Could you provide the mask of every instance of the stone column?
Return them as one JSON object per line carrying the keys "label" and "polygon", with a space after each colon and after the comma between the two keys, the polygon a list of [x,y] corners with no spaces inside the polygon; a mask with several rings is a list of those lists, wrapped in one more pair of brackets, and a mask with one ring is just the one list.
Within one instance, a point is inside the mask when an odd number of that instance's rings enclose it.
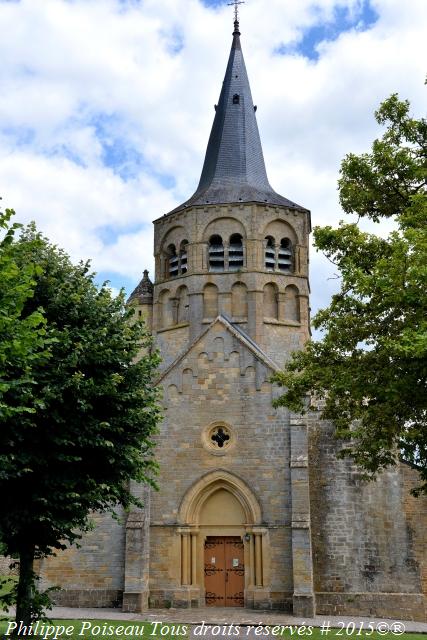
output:
{"label": "stone column", "polygon": [[229,267],[229,242],[227,241],[223,241],[224,255],[224,271],[228,271]]}
{"label": "stone column", "polygon": [[269,573],[268,569],[269,563],[269,553],[267,529],[263,527],[253,527],[253,534],[254,542],[253,546],[254,554],[254,575],[253,604],[254,609],[265,609],[271,607],[271,586],[269,582]]}
{"label": "stone column", "polygon": [[261,534],[255,532],[255,586],[259,587],[263,587],[262,570],[262,545]]}
{"label": "stone column", "polygon": [[313,617],[315,613],[315,601],[313,585],[313,568],[311,544],[311,532],[308,463],[308,447],[307,426],[303,417],[297,414],[291,414],[290,421],[291,459],[290,463],[291,471],[292,525],[292,547],[294,592],[293,597],[293,615],[303,617]]}
{"label": "stone column", "polygon": [[192,531],[191,534],[191,585],[196,587],[197,583],[197,532]]}
{"label": "stone column", "polygon": [[124,581],[123,612],[141,612],[148,608],[149,592],[149,527],[150,497],[149,488],[132,482],[131,489],[132,493],[141,499],[144,505],[143,509],[134,509],[129,513],[126,525]]}
{"label": "stone column", "polygon": [[190,536],[188,531],[182,531],[181,534],[181,581],[182,585],[189,585],[191,581],[190,572]]}
{"label": "stone column", "polygon": [[250,585],[251,587],[255,586],[255,545],[254,534],[250,535],[250,547],[249,551],[250,565]]}
{"label": "stone column", "polygon": [[280,247],[281,247],[280,243],[276,243],[274,244],[275,256],[275,270],[278,270],[279,268],[279,255]]}
{"label": "stone column", "polygon": [[177,532],[180,537],[181,573],[180,586],[174,590],[173,601],[173,606],[179,608],[184,608],[200,605],[200,590],[201,585],[197,584],[198,575],[197,574],[197,545],[199,529],[192,526],[177,527]]}

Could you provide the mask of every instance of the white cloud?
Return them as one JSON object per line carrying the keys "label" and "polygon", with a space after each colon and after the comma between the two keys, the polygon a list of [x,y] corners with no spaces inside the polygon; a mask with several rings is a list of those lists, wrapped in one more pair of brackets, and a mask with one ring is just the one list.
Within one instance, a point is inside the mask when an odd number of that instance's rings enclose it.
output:
{"label": "white cloud", "polygon": [[[0,2],[0,80],[2,88],[0,96],[0,191],[6,205],[16,208],[22,220],[34,219],[49,237],[69,251],[74,259],[92,257],[94,268],[137,280],[146,266],[152,267],[152,232],[149,223],[191,195],[196,186],[231,43],[231,8],[208,9],[197,0],[147,0],[143,3],[112,0],[23,0],[12,3]],[[427,16],[426,0],[370,0],[380,19],[367,32],[355,28],[319,46],[317,63],[294,53],[280,56],[273,53],[279,45],[296,43],[306,28],[332,19],[336,7],[349,7],[356,16],[362,0],[271,0],[267,6],[262,0],[253,0],[242,8],[242,42],[255,101],[270,181],[278,192],[312,209],[313,224],[336,224],[341,217],[336,186],[340,161],[346,153],[366,151],[378,130],[372,114],[382,100],[395,90],[412,101],[415,113],[423,114]],[[313,307],[327,302],[326,291],[333,283],[320,284],[331,270],[325,260],[315,253],[312,257]],[[106,153],[115,154],[117,170],[106,164]],[[175,179],[175,185],[169,185],[164,176]]]}

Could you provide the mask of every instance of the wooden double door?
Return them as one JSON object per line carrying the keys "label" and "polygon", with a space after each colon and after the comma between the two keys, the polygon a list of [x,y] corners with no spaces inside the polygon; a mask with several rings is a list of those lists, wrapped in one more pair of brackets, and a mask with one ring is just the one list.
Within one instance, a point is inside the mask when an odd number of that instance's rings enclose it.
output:
{"label": "wooden double door", "polygon": [[204,567],[206,598],[206,605],[220,607],[244,607],[244,582],[245,578],[244,555],[244,546],[240,537],[227,536],[219,537],[207,537],[204,547]]}

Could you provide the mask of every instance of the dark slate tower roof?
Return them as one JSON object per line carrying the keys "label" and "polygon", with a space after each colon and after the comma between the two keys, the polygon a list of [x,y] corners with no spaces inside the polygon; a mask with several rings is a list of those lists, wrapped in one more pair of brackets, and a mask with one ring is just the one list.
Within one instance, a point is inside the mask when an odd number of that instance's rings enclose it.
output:
{"label": "dark slate tower roof", "polygon": [[192,197],[173,211],[178,211],[194,205],[235,203],[240,202],[259,202],[290,207],[301,210],[305,209],[275,192],[270,185],[267,176],[263,154],[250,87],[240,42],[239,22],[235,22],[232,46],[224,80],[208,144],[202,172],[198,188]]}

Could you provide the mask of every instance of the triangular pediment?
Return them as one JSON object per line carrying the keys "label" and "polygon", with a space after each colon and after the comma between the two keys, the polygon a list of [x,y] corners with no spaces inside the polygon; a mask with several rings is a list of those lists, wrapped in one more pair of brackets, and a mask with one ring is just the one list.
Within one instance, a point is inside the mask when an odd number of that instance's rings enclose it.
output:
{"label": "triangular pediment", "polygon": [[235,325],[224,315],[220,314],[207,327],[194,341],[190,343],[186,349],[162,372],[157,381],[159,383],[188,356],[191,351],[196,348],[199,343],[211,332],[214,331],[214,327],[218,324],[220,324],[249,351],[254,355],[256,359],[263,363],[267,368],[271,369],[272,373],[280,371],[280,367],[251,339],[249,335],[240,328]]}

